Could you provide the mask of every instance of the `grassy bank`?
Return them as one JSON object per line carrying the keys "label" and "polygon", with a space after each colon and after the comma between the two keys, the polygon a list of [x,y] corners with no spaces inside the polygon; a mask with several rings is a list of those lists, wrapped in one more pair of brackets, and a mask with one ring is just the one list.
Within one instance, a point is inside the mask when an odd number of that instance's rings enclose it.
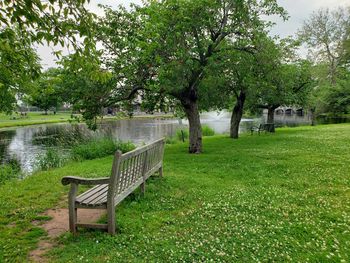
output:
{"label": "grassy bank", "polygon": [[15,114],[11,115],[0,114],[0,128],[12,127],[23,126],[33,125],[37,124],[54,123],[66,122],[70,120],[71,118],[71,114],[69,113],[65,113],[59,112],[55,114],[49,113],[51,114],[45,115],[40,112],[31,112],[24,116],[20,116]]}
{"label": "grassy bank", "polygon": [[[67,113],[59,112],[55,114],[51,113],[50,112],[47,116],[40,112],[30,112],[25,116],[21,116],[17,114],[10,115],[6,115],[0,112],[0,128],[5,128],[23,126],[42,124],[55,123],[61,123],[71,121],[71,113]],[[137,116],[137,115],[133,117],[142,119],[147,118],[173,118],[173,115],[143,115]],[[106,120],[129,118],[130,117],[114,116],[104,116],[103,119]]]}
{"label": "grassy bank", "polygon": [[[276,261],[323,262],[327,261],[350,262],[350,173],[350,124],[278,129],[276,134],[246,135],[235,141],[221,135],[204,138],[204,153],[200,155],[187,155],[187,144],[179,143],[166,147],[164,179],[152,178],[148,183],[145,197],[141,197],[136,193],[125,200],[117,209],[117,221],[119,233],[113,237],[98,231],[82,230],[76,239],[68,233],[61,237],[58,246],[49,253],[50,262],[149,262],[202,261],[233,262]],[[60,177],[67,175],[96,177],[109,175],[112,157],[100,159],[69,164],[62,168],[40,173],[20,182],[9,182],[0,187],[0,261],[25,261],[28,251],[36,246],[38,239],[45,235],[44,231],[30,223],[34,220],[48,220],[44,217],[38,217],[39,213],[58,204],[62,198],[66,200],[68,188],[60,185]]]}

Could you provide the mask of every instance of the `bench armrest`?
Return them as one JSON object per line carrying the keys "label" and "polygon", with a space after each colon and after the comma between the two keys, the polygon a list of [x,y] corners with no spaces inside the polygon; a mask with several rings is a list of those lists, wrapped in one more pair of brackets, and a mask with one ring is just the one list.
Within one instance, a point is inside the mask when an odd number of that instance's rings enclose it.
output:
{"label": "bench armrest", "polygon": [[65,176],[67,177],[63,177],[61,181],[63,185],[73,184],[82,185],[93,185],[104,184],[108,184],[110,179],[109,177],[97,178],[84,178],[72,176]]}

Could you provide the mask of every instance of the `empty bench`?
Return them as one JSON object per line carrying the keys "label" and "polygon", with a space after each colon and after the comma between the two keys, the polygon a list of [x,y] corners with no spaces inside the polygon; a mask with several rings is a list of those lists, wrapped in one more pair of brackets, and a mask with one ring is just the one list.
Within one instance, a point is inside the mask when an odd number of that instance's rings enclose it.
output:
{"label": "empty bench", "polygon": [[275,127],[274,123],[267,123],[263,124],[259,124],[258,128],[257,126],[250,127],[252,128],[250,130],[252,135],[254,131],[259,133],[258,134],[260,135],[260,132],[264,131],[267,132],[273,132],[271,133],[275,132]]}
{"label": "empty bench", "polygon": [[[144,193],[146,180],[155,172],[159,172],[161,178],[163,174],[163,159],[165,140],[164,138],[145,146],[136,149],[130,152],[123,154],[118,150],[115,154],[110,177],[100,178],[82,178],[69,176],[62,178],[62,184],[66,185],[70,184],[70,189],[68,198],[69,210],[69,225],[71,233],[76,234],[78,227],[94,228],[107,230],[111,235],[115,234],[116,227],[115,220],[115,206],[117,205],[138,187],[140,186],[142,193]],[[94,209],[107,209],[107,224],[90,224],[77,222],[77,208]],[[77,196],[78,189],[78,185],[95,185],[94,187]]]}

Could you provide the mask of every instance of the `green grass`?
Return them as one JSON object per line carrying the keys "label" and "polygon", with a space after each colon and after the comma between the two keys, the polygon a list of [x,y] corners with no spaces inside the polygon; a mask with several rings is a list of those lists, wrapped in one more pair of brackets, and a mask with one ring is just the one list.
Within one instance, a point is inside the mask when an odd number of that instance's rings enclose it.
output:
{"label": "green grass", "polygon": [[[59,112],[54,115],[53,113],[49,112],[49,114],[45,115],[41,112],[31,112],[26,116],[22,116],[22,117],[18,114],[6,115],[0,112],[0,128],[5,128],[21,126],[35,125],[39,124],[54,123],[59,123],[71,121],[76,121],[71,118],[71,113],[67,113]],[[134,118],[144,119],[147,118],[163,118],[161,119],[173,118],[173,115],[142,115],[140,116],[135,116]],[[121,115],[117,116],[104,116],[102,120],[125,119],[129,117]]]}
{"label": "green grass", "polygon": [[[289,261],[298,262],[350,262],[350,150],[350,124],[311,127],[287,128],[277,129],[277,134],[243,135],[238,141],[222,136],[204,137],[204,153],[200,155],[190,155],[186,153],[187,143],[178,143],[167,147],[165,152],[164,179],[153,177],[148,180],[145,197],[140,196],[138,192],[128,197],[117,209],[118,234],[114,237],[99,231],[81,230],[77,238],[68,233],[59,238],[59,245],[49,253],[49,262],[194,262],[210,261],[221,262]],[[40,212],[53,207],[67,194],[68,188],[60,185],[60,178],[65,175],[87,176],[91,177],[106,176],[110,173],[112,156],[100,159],[69,164],[61,168],[39,173],[23,181],[9,182],[0,187],[0,261],[25,261],[28,251],[36,246],[38,239],[45,235],[44,231],[32,225],[31,220],[48,220],[37,216]]]}
{"label": "green grass", "polygon": [[[0,113],[0,128],[10,127],[23,126],[39,124],[50,123],[55,123],[66,122],[70,120],[71,118],[71,113],[63,113],[59,112],[55,115],[50,112],[50,114],[46,115],[40,112],[31,112],[25,117],[19,117],[21,116],[15,114],[9,115],[7,115]],[[15,117],[15,119],[11,118]]]}
{"label": "green grass", "polygon": [[19,177],[21,168],[20,165],[16,159],[14,159],[9,162],[10,163],[0,165],[0,185],[9,180],[15,179]]}

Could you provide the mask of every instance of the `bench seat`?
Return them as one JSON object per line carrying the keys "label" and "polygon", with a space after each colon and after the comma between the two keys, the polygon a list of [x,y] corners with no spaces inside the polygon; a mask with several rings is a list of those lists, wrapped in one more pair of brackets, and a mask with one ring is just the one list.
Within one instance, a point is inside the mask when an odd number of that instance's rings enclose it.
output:
{"label": "bench seat", "polygon": [[94,187],[76,197],[75,203],[77,208],[91,207],[95,207],[106,208],[107,203],[108,185],[109,184],[102,184]]}

